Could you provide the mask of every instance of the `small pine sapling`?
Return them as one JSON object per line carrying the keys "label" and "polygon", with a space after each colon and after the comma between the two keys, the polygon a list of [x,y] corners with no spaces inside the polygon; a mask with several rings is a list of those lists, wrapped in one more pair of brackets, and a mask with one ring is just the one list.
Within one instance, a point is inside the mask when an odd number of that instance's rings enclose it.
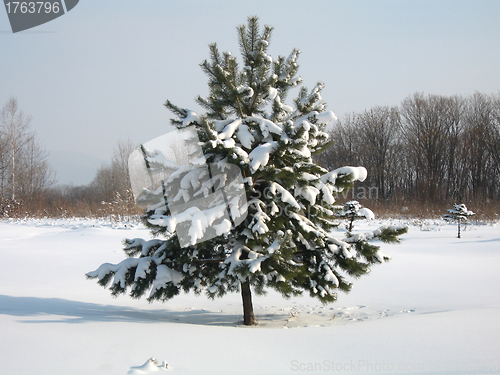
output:
{"label": "small pine sapling", "polygon": [[364,207],[357,201],[350,201],[343,204],[343,208],[335,213],[335,216],[339,218],[348,220],[347,228],[348,232],[352,232],[353,226],[355,220],[366,219],[370,220],[374,218],[373,212],[369,209]]}
{"label": "small pine sapling", "polygon": [[457,223],[458,227],[458,233],[457,238],[461,238],[461,224],[465,224],[468,222],[468,218],[476,214],[473,212],[468,210],[465,204],[455,205],[452,209],[447,210],[448,213],[444,215],[444,220],[452,222]]}

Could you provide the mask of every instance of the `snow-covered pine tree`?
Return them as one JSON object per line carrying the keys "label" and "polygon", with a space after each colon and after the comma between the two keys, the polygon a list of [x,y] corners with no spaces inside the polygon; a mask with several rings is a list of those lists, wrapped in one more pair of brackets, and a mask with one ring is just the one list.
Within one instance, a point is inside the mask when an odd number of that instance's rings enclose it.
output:
{"label": "snow-covered pine tree", "polygon": [[473,212],[468,210],[465,204],[455,205],[452,209],[447,210],[448,213],[444,215],[444,219],[448,221],[457,223],[458,227],[458,233],[457,238],[461,238],[461,224],[464,224],[468,222],[468,218],[476,214]]}
{"label": "snow-covered pine tree", "polygon": [[[230,52],[221,53],[216,44],[210,45],[210,61],[205,61],[200,65],[209,78],[209,96],[196,99],[207,111],[203,116],[168,102],[164,105],[178,116],[170,122],[179,129],[195,126],[207,164],[219,167],[217,175],[206,175],[195,164],[188,172],[184,167],[173,173],[157,191],[147,193],[158,202],[150,206],[144,217],[144,223],[151,229],[154,239],[126,239],[124,251],[129,257],[118,264],[104,264],[87,276],[110,288],[113,296],[130,290],[130,296],[137,299],[148,292],[148,300],[168,300],[183,291],[204,292],[211,298],[223,296],[227,292],[242,292],[244,325],[254,325],[256,321],[253,311],[251,289],[258,293],[264,293],[266,288],[273,288],[286,297],[307,292],[324,303],[336,301],[338,289],[347,293],[351,288],[349,277],[356,278],[369,272],[370,266],[390,259],[367,241],[376,238],[386,242],[397,242],[399,235],[406,232],[406,227],[382,227],[373,232],[351,235],[344,239],[336,238],[332,232],[335,225],[334,195],[367,176],[364,167],[343,167],[330,172],[313,162],[312,155],[322,152],[330,142],[325,129],[328,123],[335,119],[333,112],[327,111],[320,94],[324,84],[318,83],[311,91],[301,86],[292,106],[284,103],[289,91],[301,84],[302,79],[297,76],[299,51],[295,49],[286,57],[273,58],[267,54],[272,28],[266,25],[261,33],[257,17],[250,17],[247,25],[237,28],[243,63],[242,68]],[[234,200],[228,205],[235,218],[244,218],[239,224],[211,211],[193,213],[193,207],[173,214],[165,196],[187,203],[197,194],[225,190],[229,180],[221,177],[227,164],[237,166],[241,172],[247,200]],[[188,231],[191,243],[182,248],[176,228],[187,216],[191,217]],[[201,232],[215,229],[217,235],[199,242],[200,228]],[[194,175],[205,179],[198,183]],[[145,154],[148,163],[154,160]]]}
{"label": "snow-covered pine tree", "polygon": [[335,216],[342,219],[346,219],[348,221],[347,228],[348,232],[352,232],[353,226],[355,220],[366,219],[370,220],[374,218],[373,212],[369,209],[364,207],[357,201],[349,201],[344,203],[342,209],[341,209],[335,213]]}

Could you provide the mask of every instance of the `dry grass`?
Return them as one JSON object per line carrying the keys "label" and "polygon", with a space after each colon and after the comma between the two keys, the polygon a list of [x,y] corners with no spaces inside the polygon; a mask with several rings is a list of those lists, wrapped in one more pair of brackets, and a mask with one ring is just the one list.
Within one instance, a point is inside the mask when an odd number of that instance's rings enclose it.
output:
{"label": "dry grass", "polygon": [[[366,202],[366,206],[372,210],[379,218],[401,218],[424,219],[437,219],[442,218],[448,209],[452,208],[453,204],[425,204],[409,203],[401,204],[373,202]],[[469,204],[465,202],[468,209],[476,213],[472,220],[486,222],[494,221],[496,222],[500,220],[500,202],[482,202]],[[457,202],[458,205],[463,202]],[[361,204],[365,203],[360,201]]]}
{"label": "dry grass", "polygon": [[[99,218],[107,218],[117,221],[131,217],[138,218],[144,214],[144,210],[136,206],[132,199],[106,203],[88,202],[84,200],[73,202],[61,200],[32,202],[31,204],[21,204],[12,207],[2,216],[14,218],[63,218],[76,217]],[[415,202],[395,203],[388,203],[366,200],[359,200],[361,204],[374,212],[377,218],[385,219],[390,218],[417,219],[440,219],[454,204],[420,204]],[[456,204],[465,203],[468,209],[476,213],[472,220],[484,222],[498,222],[500,218],[500,202],[480,202],[474,203],[460,202]]]}
{"label": "dry grass", "polygon": [[106,218],[115,221],[121,221],[133,217],[137,219],[144,214],[144,210],[137,207],[134,203],[126,202],[113,202],[109,203],[103,202],[99,203],[95,202],[80,201],[71,203],[58,201],[60,202],[34,202],[30,204],[20,204],[3,217],[16,218],[69,218],[73,217],[88,218]]}

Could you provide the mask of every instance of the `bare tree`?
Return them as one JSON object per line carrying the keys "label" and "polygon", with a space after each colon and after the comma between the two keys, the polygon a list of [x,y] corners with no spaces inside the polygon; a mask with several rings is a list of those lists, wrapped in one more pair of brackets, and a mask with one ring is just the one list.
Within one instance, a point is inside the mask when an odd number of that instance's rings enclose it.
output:
{"label": "bare tree", "polygon": [[415,196],[424,201],[436,202],[443,198],[443,186],[449,141],[446,117],[445,106],[446,98],[430,94],[426,99],[421,93],[417,93],[403,101],[401,110],[402,118],[402,133],[413,154],[416,181],[415,182]]}
{"label": "bare tree", "polygon": [[20,197],[28,202],[41,201],[47,191],[56,181],[55,173],[49,165],[47,160],[48,154],[39,143],[35,134],[31,134],[25,139],[24,146],[19,155],[19,162],[21,173],[18,177],[18,192]]}
{"label": "bare tree", "polygon": [[494,175],[500,176],[500,93],[490,98],[491,110],[490,115],[490,119],[486,137],[485,138],[485,143],[493,162]]}
{"label": "bare tree", "polygon": [[134,145],[130,139],[126,140],[127,141],[119,140],[117,143],[113,152],[111,163],[111,173],[113,174],[114,186],[114,190],[120,194],[123,197],[127,196],[131,194],[131,189],[129,172],[128,163],[129,157],[134,149]]}
{"label": "bare tree", "polygon": [[443,113],[440,117],[440,121],[444,122],[444,128],[448,140],[447,144],[445,162],[445,176],[446,180],[443,188],[445,196],[444,197],[445,201],[449,201],[453,199],[460,199],[460,189],[459,185],[462,175],[460,171],[461,157],[463,146],[463,139],[464,127],[463,114],[465,106],[465,99],[459,96],[453,96],[448,98],[442,97],[442,107],[441,109]]}
{"label": "bare tree", "polygon": [[8,176],[9,165],[8,160],[8,139],[7,135],[0,131],[0,202],[4,200],[6,195],[7,184]]}
{"label": "bare tree", "polygon": [[17,98],[11,97],[0,113],[0,133],[6,145],[5,153],[1,155],[6,157],[8,161],[1,164],[8,172],[2,175],[2,198],[5,198],[6,189],[8,184],[10,192],[10,197],[14,202],[16,199],[18,174],[20,169],[18,163],[19,154],[26,142],[28,137],[31,118],[18,109]]}
{"label": "bare tree", "polygon": [[98,201],[107,202],[111,202],[113,199],[115,188],[115,181],[113,177],[113,173],[111,167],[103,163],[98,169],[95,176],[90,185],[90,186],[93,191],[93,200]]}
{"label": "bare tree", "polygon": [[476,92],[468,101],[465,115],[466,127],[464,138],[464,160],[467,160],[465,180],[469,183],[465,190],[470,194],[466,198],[475,202],[482,201],[488,197],[488,187],[491,176],[488,171],[491,167],[491,156],[489,153],[486,140],[489,135],[490,126],[490,122],[492,115],[492,109],[491,102],[487,96]]}
{"label": "bare tree", "polygon": [[332,140],[331,147],[324,152],[314,158],[321,164],[321,165],[327,169],[332,170],[343,165],[359,165],[360,158],[359,141],[357,131],[358,119],[359,115],[354,113],[347,115],[336,123],[330,133],[330,137]]}
{"label": "bare tree", "polygon": [[397,107],[375,107],[359,116],[357,130],[360,144],[358,147],[361,153],[362,163],[370,172],[368,183],[377,188],[378,193],[380,198],[385,200],[394,194],[395,184],[395,179],[397,164],[396,160],[399,148],[398,141],[399,143],[400,119]]}
{"label": "bare tree", "polygon": [[101,201],[107,202],[111,202],[116,198],[117,194],[123,198],[128,197],[131,193],[128,165],[128,159],[130,154],[135,148],[130,140],[126,141],[119,141],[115,147],[110,165],[104,164],[98,169],[95,178],[91,183],[91,187],[95,193],[95,198]]}

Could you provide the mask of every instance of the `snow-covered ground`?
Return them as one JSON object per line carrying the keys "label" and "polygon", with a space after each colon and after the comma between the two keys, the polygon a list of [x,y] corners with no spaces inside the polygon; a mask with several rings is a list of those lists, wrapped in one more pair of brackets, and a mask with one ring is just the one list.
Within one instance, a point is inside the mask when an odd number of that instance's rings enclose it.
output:
{"label": "snow-covered ground", "polygon": [[[0,221],[0,375],[153,374],[295,374],[326,373],[491,374],[500,372],[500,225],[469,225],[460,240],[456,238],[456,227],[440,221],[421,221],[411,226],[400,245],[383,245],[382,251],[392,256],[391,262],[374,267],[371,274],[355,281],[351,294],[340,294],[337,303],[324,306],[309,297],[284,299],[272,291],[265,296],[254,296],[254,308],[261,324],[255,328],[241,326],[241,297],[236,294],[212,301],[203,296],[181,295],[166,303],[149,304],[144,300],[132,300],[126,295],[113,300],[108,291],[84,277],[86,272],[94,270],[103,262],[118,262],[124,258],[120,243],[124,238],[149,237],[148,231],[139,225],[119,225],[93,220],[74,219],[70,220],[33,220],[25,222]],[[383,222],[373,221],[368,223],[357,223],[356,230],[374,229]],[[168,370],[162,369],[162,361],[168,362]],[[147,360],[152,357],[157,358],[157,365]]]}

